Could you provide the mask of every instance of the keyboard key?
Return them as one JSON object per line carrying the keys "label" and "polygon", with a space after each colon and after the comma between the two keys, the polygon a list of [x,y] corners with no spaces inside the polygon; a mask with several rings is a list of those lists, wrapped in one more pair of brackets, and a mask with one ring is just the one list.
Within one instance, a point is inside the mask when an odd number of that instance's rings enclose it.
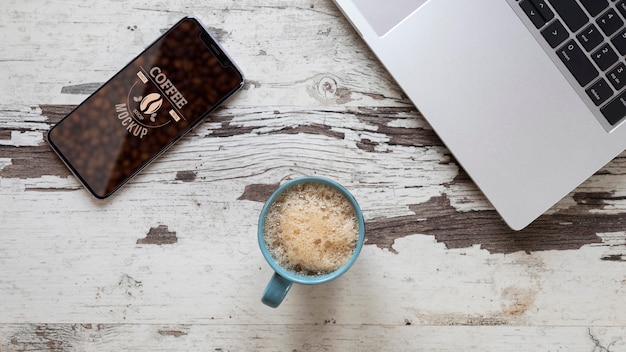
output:
{"label": "keyboard key", "polygon": [[605,44],[592,54],[593,59],[601,70],[603,71],[607,69],[611,66],[616,62],[617,62],[619,58],[615,52],[608,44]]}
{"label": "keyboard key", "polygon": [[614,10],[610,9],[609,11],[605,12],[602,16],[598,18],[597,23],[605,34],[608,36],[612,35],[614,33],[623,26],[624,22],[622,20]]}
{"label": "keyboard key", "polygon": [[554,48],[556,47],[565,40],[569,37],[569,34],[560,21],[556,20],[541,31],[541,33],[551,47]]}
{"label": "keyboard key", "polygon": [[547,22],[554,18],[554,14],[550,8],[547,5],[544,0],[531,0],[531,2],[534,6],[543,19]]}
{"label": "keyboard key", "polygon": [[595,48],[604,41],[604,37],[599,30],[594,24],[591,24],[576,36],[579,41],[588,52]]}
{"label": "keyboard key", "polygon": [[578,31],[581,28],[589,21],[588,17],[582,9],[575,0],[549,0],[549,2],[557,13],[561,16],[562,19],[570,30],[574,32]]}
{"label": "keyboard key", "polygon": [[524,0],[520,2],[520,6],[535,26],[537,28],[541,28],[546,22],[543,18],[539,13],[538,11],[530,1],[531,0]]}
{"label": "keyboard key", "polygon": [[618,3],[617,4],[616,6],[620,13],[625,17],[626,17],[626,0],[623,0]]}
{"label": "keyboard key", "polygon": [[622,92],[622,93],[606,105],[600,109],[601,112],[610,124],[614,125],[622,119],[626,114],[626,92]]}
{"label": "keyboard key", "polygon": [[611,41],[621,55],[626,55],[626,29],[624,29],[614,37],[611,40]]}
{"label": "keyboard key", "polygon": [[622,62],[613,69],[606,74],[608,79],[616,90],[621,90],[626,84],[626,67]]}
{"label": "keyboard key", "polygon": [[590,14],[590,15],[594,17],[607,8],[609,4],[607,0],[581,0],[581,2],[585,8]]}
{"label": "keyboard key", "polygon": [[564,46],[557,50],[557,54],[562,61],[580,85],[584,87],[585,86],[598,76],[598,72],[594,66],[582,50],[574,40],[569,40]]}
{"label": "keyboard key", "polygon": [[597,107],[599,106],[613,95],[613,91],[606,81],[602,78],[585,91]]}

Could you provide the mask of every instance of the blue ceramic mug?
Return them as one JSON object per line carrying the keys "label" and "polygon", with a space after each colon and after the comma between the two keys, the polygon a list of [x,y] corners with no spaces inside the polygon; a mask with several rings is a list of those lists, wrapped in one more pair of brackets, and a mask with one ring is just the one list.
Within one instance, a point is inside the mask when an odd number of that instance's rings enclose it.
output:
{"label": "blue ceramic mug", "polygon": [[[286,296],[293,283],[308,285],[320,284],[328,282],[337,278],[346,272],[355,262],[359,254],[364,242],[364,222],[362,212],[358,204],[350,192],[334,181],[325,178],[317,177],[303,177],[288,182],[282,185],[273,193],[265,204],[260,215],[258,227],[258,240],[261,251],[266,260],[275,272],[268,284],[263,294],[262,302],[267,305],[274,308],[278,307]],[[329,273],[318,275],[304,275],[288,269],[281,266],[271,254],[264,238],[266,216],[271,206],[278,197],[285,191],[296,185],[305,183],[320,183],[331,187],[340,192],[350,203],[354,211],[358,226],[358,234],[356,246],[349,260],[339,268]]]}

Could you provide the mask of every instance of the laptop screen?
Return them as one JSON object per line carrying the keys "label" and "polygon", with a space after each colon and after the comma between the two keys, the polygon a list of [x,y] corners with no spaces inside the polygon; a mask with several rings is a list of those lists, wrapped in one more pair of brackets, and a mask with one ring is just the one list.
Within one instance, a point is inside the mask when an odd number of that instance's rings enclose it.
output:
{"label": "laptop screen", "polygon": [[426,2],[428,0],[387,0],[383,1],[361,0],[352,0],[354,4],[359,10],[363,16],[374,30],[378,36],[383,36],[397,24]]}

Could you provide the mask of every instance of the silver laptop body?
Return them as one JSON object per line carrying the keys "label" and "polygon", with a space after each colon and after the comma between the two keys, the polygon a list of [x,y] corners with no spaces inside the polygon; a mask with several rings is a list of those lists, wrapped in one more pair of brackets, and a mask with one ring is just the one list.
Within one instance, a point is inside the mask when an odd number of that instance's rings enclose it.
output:
{"label": "silver laptop body", "polygon": [[[526,226],[620,153],[626,147],[626,128],[622,128],[623,120],[609,124],[585,92],[591,84],[578,88],[576,79],[546,43],[541,41],[541,34],[519,1],[474,0],[470,1],[448,0],[334,0],[341,10],[437,133],[462,166],[511,228],[518,230]],[[557,12],[552,21],[561,20]],[[574,32],[568,39],[577,40]],[[617,11],[612,1],[609,7]]]}

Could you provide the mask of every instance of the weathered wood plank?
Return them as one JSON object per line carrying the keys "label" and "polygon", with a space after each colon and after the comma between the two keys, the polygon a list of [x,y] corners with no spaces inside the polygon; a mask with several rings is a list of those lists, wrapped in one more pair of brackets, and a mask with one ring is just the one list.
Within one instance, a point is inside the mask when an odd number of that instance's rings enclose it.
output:
{"label": "weathered wood plank", "polygon": [[208,2],[196,0],[155,8],[153,1],[103,3],[69,1],[60,6],[39,7],[36,1],[14,2],[0,14],[0,23],[6,24],[3,45],[12,49],[5,51],[0,59],[0,71],[6,74],[0,93],[11,93],[12,103],[29,104],[76,104],[110,77],[160,35],[162,31],[187,14],[195,14],[210,28],[241,67],[249,81],[241,97],[230,101],[231,105],[259,106],[268,105],[333,106],[337,104],[373,106],[410,105],[406,99],[331,1],[315,1],[298,3],[282,0],[266,3],[219,1]]}
{"label": "weathered wood plank", "polygon": [[339,325],[331,319],[316,325],[293,325],[289,324],[236,326],[230,325],[147,325],[125,324],[114,325],[85,323],[81,324],[48,324],[0,325],[0,350],[8,352],[27,351],[65,351],[69,352],[102,350],[113,351],[134,351],[138,350],[165,351],[179,350],[181,345],[190,350],[217,351],[300,351],[425,351],[450,352],[475,350],[499,352],[516,351],[561,351],[576,352],[625,351],[624,328],[600,327],[593,328],[577,327],[469,327],[465,326],[443,327],[387,326],[365,325]]}
{"label": "weathered wood plank", "polygon": [[[571,198],[575,205],[545,215],[524,231],[516,232],[509,230],[492,209],[465,209],[461,212],[455,208],[450,199],[455,197],[455,193],[449,190],[453,187],[463,187],[469,190],[474,189],[474,202],[485,202],[466,175],[462,172],[451,181],[442,183],[444,191],[441,196],[433,196],[429,201],[407,205],[413,215],[375,218],[368,221],[368,227],[373,231],[367,242],[391,249],[394,239],[417,233],[433,234],[450,248],[460,248],[478,244],[492,251],[508,253],[521,250],[526,251],[556,249],[574,249],[586,244],[602,242],[596,233],[616,232],[626,229],[624,213],[601,213],[602,209],[610,202],[623,201],[624,197],[608,191],[600,193],[577,190],[572,193]],[[260,137],[303,134],[323,136],[342,142],[354,143],[361,157],[367,161],[369,155],[388,157],[377,164],[388,163],[391,170],[395,155],[412,148],[426,154],[431,149],[440,149],[448,170],[460,169],[448,155],[436,136],[415,110],[396,109],[352,110],[298,111],[294,110],[265,112],[256,111],[250,116],[248,111],[230,108],[222,110],[188,137],[190,143],[195,138],[231,138],[247,136]],[[45,175],[67,178],[70,174],[43,142],[43,136],[50,126],[71,110],[73,106],[41,106],[42,116],[33,119],[44,122],[32,127],[28,132],[42,135],[34,137],[36,145],[15,147],[13,139],[0,150],[3,157],[10,160],[10,164],[0,169],[0,176],[11,178],[36,178]],[[11,135],[20,132],[9,127],[20,123],[22,116],[4,119],[4,126],[0,129]],[[175,180],[194,182],[198,173],[193,170],[177,171]],[[286,116],[306,114],[307,118],[297,120]],[[413,167],[420,169],[419,165],[408,165],[401,171],[405,174]],[[171,152],[175,160],[179,151],[175,148]],[[477,232],[482,233],[478,239],[470,235]],[[359,148],[366,142],[370,148]],[[346,124],[346,120],[353,120],[351,125]],[[426,186],[415,183],[414,187]],[[604,171],[596,177],[603,177]]]}

